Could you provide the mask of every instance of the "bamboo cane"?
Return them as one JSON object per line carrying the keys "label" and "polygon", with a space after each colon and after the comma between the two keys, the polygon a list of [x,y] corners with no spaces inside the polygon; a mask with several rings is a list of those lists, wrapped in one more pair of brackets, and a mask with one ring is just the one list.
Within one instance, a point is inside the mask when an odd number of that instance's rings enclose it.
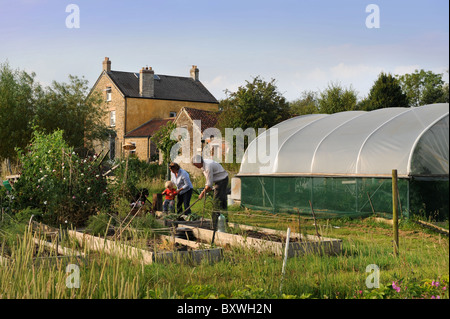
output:
{"label": "bamboo cane", "polygon": [[311,209],[314,221],[314,222],[316,233],[317,236],[320,237],[320,235],[318,231],[316,219],[313,207],[311,201],[309,201],[309,202]]}
{"label": "bamboo cane", "polygon": [[282,275],[280,285],[280,295],[282,292],[283,281],[284,279],[285,273],[285,269],[287,261],[288,254],[289,248],[290,230],[290,228],[287,228],[286,242],[285,247],[284,257],[282,269]]}
{"label": "bamboo cane", "polygon": [[372,203],[371,198],[369,194],[369,192],[367,192],[367,194],[369,201],[373,214],[375,214],[375,211]]}
{"label": "bamboo cane", "polygon": [[393,216],[393,228],[394,250],[394,256],[398,256],[399,250],[399,246],[398,225],[398,198],[397,177],[397,170],[393,168],[392,173],[392,194]]}

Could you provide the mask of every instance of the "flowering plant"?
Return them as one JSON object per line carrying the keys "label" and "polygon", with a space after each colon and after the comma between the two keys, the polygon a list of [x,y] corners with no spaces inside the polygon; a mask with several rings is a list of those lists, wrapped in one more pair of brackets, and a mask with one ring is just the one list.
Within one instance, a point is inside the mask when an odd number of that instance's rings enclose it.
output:
{"label": "flowering plant", "polygon": [[69,223],[79,226],[84,223],[90,215],[103,208],[108,207],[110,201],[107,186],[106,178],[102,176],[98,159],[96,155],[83,158],[77,155],[66,143],[63,139],[63,132],[59,130],[47,135],[35,130],[31,144],[24,150],[18,150],[18,156],[21,167],[20,177],[14,186],[15,199],[14,208],[20,210],[28,207],[39,208],[43,211],[43,217],[46,222],[55,225]]}
{"label": "flowering plant", "polygon": [[380,284],[380,288],[362,291],[358,291],[353,298],[364,299],[441,299],[449,299],[448,286],[449,279],[448,276],[443,276],[435,280],[429,279],[425,279],[419,282],[411,280],[401,279],[393,280],[390,285],[385,286]]}

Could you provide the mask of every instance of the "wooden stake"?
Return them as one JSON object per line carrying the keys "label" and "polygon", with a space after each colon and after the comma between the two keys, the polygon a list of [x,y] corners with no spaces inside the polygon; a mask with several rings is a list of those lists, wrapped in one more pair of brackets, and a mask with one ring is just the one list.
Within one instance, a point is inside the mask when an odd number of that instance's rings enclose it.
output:
{"label": "wooden stake", "polygon": [[398,198],[397,177],[397,170],[393,168],[392,173],[392,193],[393,215],[393,228],[394,252],[394,256],[398,256],[399,250],[399,246],[398,225]]}
{"label": "wooden stake", "polygon": [[298,222],[298,226],[299,228],[298,232],[300,235],[299,239],[300,243],[302,240],[301,225],[301,217],[300,210],[297,208],[296,207],[298,214],[298,218],[299,218]]}
{"label": "wooden stake", "polygon": [[280,294],[282,293],[282,289],[285,273],[285,269],[287,261],[288,254],[289,248],[290,230],[289,226],[287,229],[287,231],[285,247],[283,264],[282,269],[282,275],[280,285]]}
{"label": "wooden stake", "polygon": [[309,201],[309,202],[311,209],[314,221],[314,222],[316,233],[317,236],[320,237],[320,235],[318,231],[316,219],[313,207],[311,201]]}
{"label": "wooden stake", "polygon": [[205,210],[206,201],[206,197],[207,197],[205,193],[203,207],[202,216],[200,226],[201,228],[203,223]]}

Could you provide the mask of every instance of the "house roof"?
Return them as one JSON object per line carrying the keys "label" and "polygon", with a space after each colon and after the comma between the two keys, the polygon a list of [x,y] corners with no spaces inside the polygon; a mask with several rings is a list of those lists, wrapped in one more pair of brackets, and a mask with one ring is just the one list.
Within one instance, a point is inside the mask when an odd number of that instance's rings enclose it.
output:
{"label": "house roof", "polygon": [[[212,103],[219,103],[216,99],[203,85],[200,81],[196,81],[189,77],[172,76],[155,74],[154,77],[154,99],[175,100]],[[126,97],[141,98],[139,91],[139,73],[116,71],[108,71],[107,74]]]}
{"label": "house roof", "polygon": [[147,137],[151,136],[156,132],[163,126],[167,124],[169,122],[174,120],[174,118],[167,118],[165,119],[152,119],[131,131],[125,135],[125,138],[129,138],[134,137],[134,138],[141,137]]}
{"label": "house roof", "polygon": [[208,128],[212,128],[215,127],[216,123],[217,123],[218,119],[219,112],[210,111],[197,109],[193,108],[185,107],[183,108],[192,120],[201,120],[201,132]]}

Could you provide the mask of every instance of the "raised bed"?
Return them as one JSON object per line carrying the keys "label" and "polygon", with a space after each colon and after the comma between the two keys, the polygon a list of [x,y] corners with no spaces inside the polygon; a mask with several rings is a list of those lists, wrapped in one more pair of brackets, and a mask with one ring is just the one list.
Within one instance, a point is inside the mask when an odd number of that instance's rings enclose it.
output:
{"label": "raised bed", "polygon": [[95,251],[102,251],[108,254],[122,258],[133,259],[138,259],[144,264],[151,264],[155,262],[173,262],[182,261],[198,263],[205,259],[209,262],[216,262],[222,259],[222,248],[216,248],[208,247],[206,248],[198,243],[178,238],[162,235],[160,235],[160,240],[166,240],[170,242],[185,246],[186,250],[168,251],[153,251],[137,248],[127,244],[75,231],[68,231],[69,236],[75,238],[82,246],[86,246]]}
{"label": "raised bed", "polygon": [[[227,233],[221,232],[216,232],[214,236],[214,244],[221,246],[238,246],[263,252],[271,252],[277,255],[283,255],[285,250],[286,234],[285,232],[272,229],[236,224],[228,223],[228,229],[231,231]],[[317,254],[336,255],[341,253],[342,249],[342,240],[312,235],[304,235],[291,232],[288,253],[288,257],[300,256],[308,253]],[[178,226],[191,228],[194,234],[198,239],[211,242],[213,237],[213,230],[196,226],[183,224]]]}
{"label": "raised bed", "polygon": [[[34,265],[46,265],[51,263],[64,261],[71,260],[77,260],[78,263],[84,260],[85,254],[81,252],[62,246],[58,241],[52,241],[50,242],[44,239],[40,238],[35,235],[31,239],[35,245],[30,246],[33,248],[32,257],[30,260]],[[12,265],[15,261],[6,251],[6,255],[0,255],[0,266],[5,266]],[[0,248],[0,254],[1,252],[1,246]]]}
{"label": "raised bed", "polygon": [[[33,232],[38,236],[33,238],[36,245],[42,246],[49,250],[54,252],[59,255],[66,256],[85,257],[84,253],[71,249],[72,248],[63,247],[59,241],[60,235],[60,230],[56,228],[40,223],[33,221],[30,224]],[[44,239],[40,238],[46,238]]]}

